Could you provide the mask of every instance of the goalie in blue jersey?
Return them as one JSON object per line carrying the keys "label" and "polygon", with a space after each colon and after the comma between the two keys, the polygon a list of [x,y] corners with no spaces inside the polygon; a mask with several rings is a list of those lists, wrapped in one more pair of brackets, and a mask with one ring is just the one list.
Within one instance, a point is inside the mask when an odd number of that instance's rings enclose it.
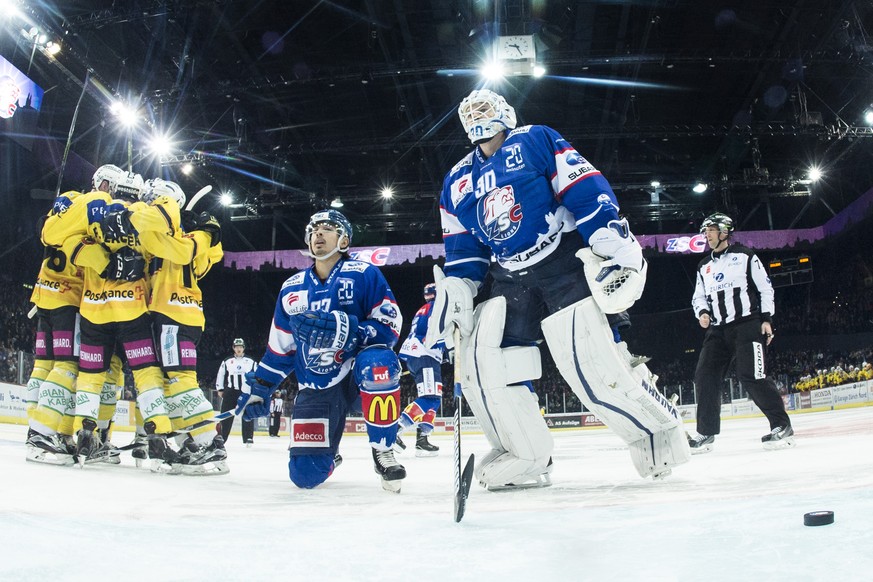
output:
{"label": "goalie in blue jersey", "polygon": [[401,365],[392,347],[398,340],[402,317],[393,294],[381,272],[374,265],[349,259],[353,230],[347,218],[334,209],[315,213],[306,228],[305,241],[315,264],[285,280],[277,300],[266,351],[256,370],[246,375],[252,393],[240,395],[237,410],[247,418],[269,415],[270,396],[281,381],[292,371],[297,377],[299,388],[292,417],[289,474],[292,481],[300,488],[313,488],[324,482],[332,473],[340,459],[337,454],[349,409],[360,395],[376,472],[381,477],[383,489],[399,493],[406,469],[396,461],[392,450],[396,437],[399,412]]}
{"label": "goalie in blue jersey", "polygon": [[[690,456],[677,410],[657,392],[652,375],[617,337],[615,317],[630,307],[642,294],[648,265],[626,219],[619,218],[619,204],[606,178],[554,129],[541,125],[517,126],[516,112],[501,96],[489,90],[475,90],[461,102],[458,112],[464,129],[475,148],[450,170],[444,181],[439,205],[446,256],[445,273],[435,267],[437,292],[426,340],[431,347],[441,340],[451,343],[453,327],[461,329],[462,386],[465,396],[492,448],[476,466],[476,476],[487,489],[549,485],[553,442],[529,383],[542,374],[537,343],[544,338],[559,370],[579,398],[627,444],[639,475],[661,477]],[[473,301],[487,273],[493,278],[491,298],[473,310]]]}

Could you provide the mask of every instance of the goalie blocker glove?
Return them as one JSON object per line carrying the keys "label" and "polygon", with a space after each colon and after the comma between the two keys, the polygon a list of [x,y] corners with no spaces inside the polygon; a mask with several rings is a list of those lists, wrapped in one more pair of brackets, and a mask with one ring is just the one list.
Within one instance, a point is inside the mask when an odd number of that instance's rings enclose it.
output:
{"label": "goalie blocker glove", "polygon": [[109,263],[100,276],[105,279],[110,280],[121,280],[131,282],[136,281],[144,277],[146,263],[144,258],[140,253],[129,247],[123,247],[117,251],[110,253],[109,258]]}

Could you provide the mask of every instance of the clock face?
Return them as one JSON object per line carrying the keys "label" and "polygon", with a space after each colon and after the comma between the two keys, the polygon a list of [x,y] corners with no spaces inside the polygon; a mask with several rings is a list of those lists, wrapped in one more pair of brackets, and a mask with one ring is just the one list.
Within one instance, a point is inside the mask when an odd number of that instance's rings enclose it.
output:
{"label": "clock face", "polygon": [[505,59],[522,59],[535,58],[535,51],[532,35],[517,35],[515,36],[505,36],[499,37],[498,44],[498,58]]}

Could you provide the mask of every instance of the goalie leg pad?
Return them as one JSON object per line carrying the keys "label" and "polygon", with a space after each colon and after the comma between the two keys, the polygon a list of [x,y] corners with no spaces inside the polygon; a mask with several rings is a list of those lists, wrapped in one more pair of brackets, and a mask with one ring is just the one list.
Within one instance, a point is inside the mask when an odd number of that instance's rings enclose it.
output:
{"label": "goalie leg pad", "polygon": [[[559,371],[582,402],[628,445],[640,442],[631,453],[638,473],[643,477],[663,473],[671,467],[689,461],[690,455],[686,439],[682,438],[682,422],[679,414],[670,402],[658,392],[654,385],[634,372],[615,344],[607,320],[593,298],[587,298],[548,317],[543,323],[543,332]],[[644,442],[649,439],[651,447]],[[645,461],[651,455],[651,462]],[[670,434],[659,435],[662,431]]]}
{"label": "goalie leg pad", "polygon": [[487,486],[499,486],[526,481],[546,472],[554,445],[551,435],[528,388],[516,383],[541,377],[541,364],[537,347],[519,347],[501,348],[506,310],[506,298],[498,297],[482,303],[476,310],[474,330],[471,338],[461,341],[464,355],[462,375],[465,396],[493,449],[477,466],[476,477]]}

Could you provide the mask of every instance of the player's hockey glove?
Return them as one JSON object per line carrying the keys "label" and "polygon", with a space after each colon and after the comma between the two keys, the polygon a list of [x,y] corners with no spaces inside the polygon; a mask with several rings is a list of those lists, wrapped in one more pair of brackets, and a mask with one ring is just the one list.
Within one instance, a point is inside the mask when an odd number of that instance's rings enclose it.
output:
{"label": "player's hockey glove", "polygon": [[234,414],[238,416],[241,414],[244,420],[250,420],[261,417],[269,416],[269,405],[271,396],[274,390],[273,384],[257,377],[256,371],[251,371],[245,374],[245,384],[242,388]]}
{"label": "player's hockey glove", "polygon": [[131,282],[136,281],[144,277],[146,262],[144,258],[140,253],[129,247],[123,247],[109,255],[109,263],[100,276],[105,279],[110,280],[121,280]]}
{"label": "player's hockey glove", "polygon": [[184,210],[181,215],[181,221],[183,229],[187,232],[198,230],[206,232],[211,236],[211,246],[216,246],[221,240],[221,228],[218,220],[207,212],[202,212],[196,215],[193,211]]}
{"label": "player's hockey glove", "polygon": [[111,242],[121,240],[128,236],[138,234],[130,219],[131,211],[124,209],[106,213],[101,221],[101,228],[103,236],[103,240]]}
{"label": "player's hockey glove", "polygon": [[339,352],[349,355],[353,355],[361,342],[361,337],[357,317],[338,310],[328,312],[308,310],[291,318],[292,331],[297,339],[311,348]]}

